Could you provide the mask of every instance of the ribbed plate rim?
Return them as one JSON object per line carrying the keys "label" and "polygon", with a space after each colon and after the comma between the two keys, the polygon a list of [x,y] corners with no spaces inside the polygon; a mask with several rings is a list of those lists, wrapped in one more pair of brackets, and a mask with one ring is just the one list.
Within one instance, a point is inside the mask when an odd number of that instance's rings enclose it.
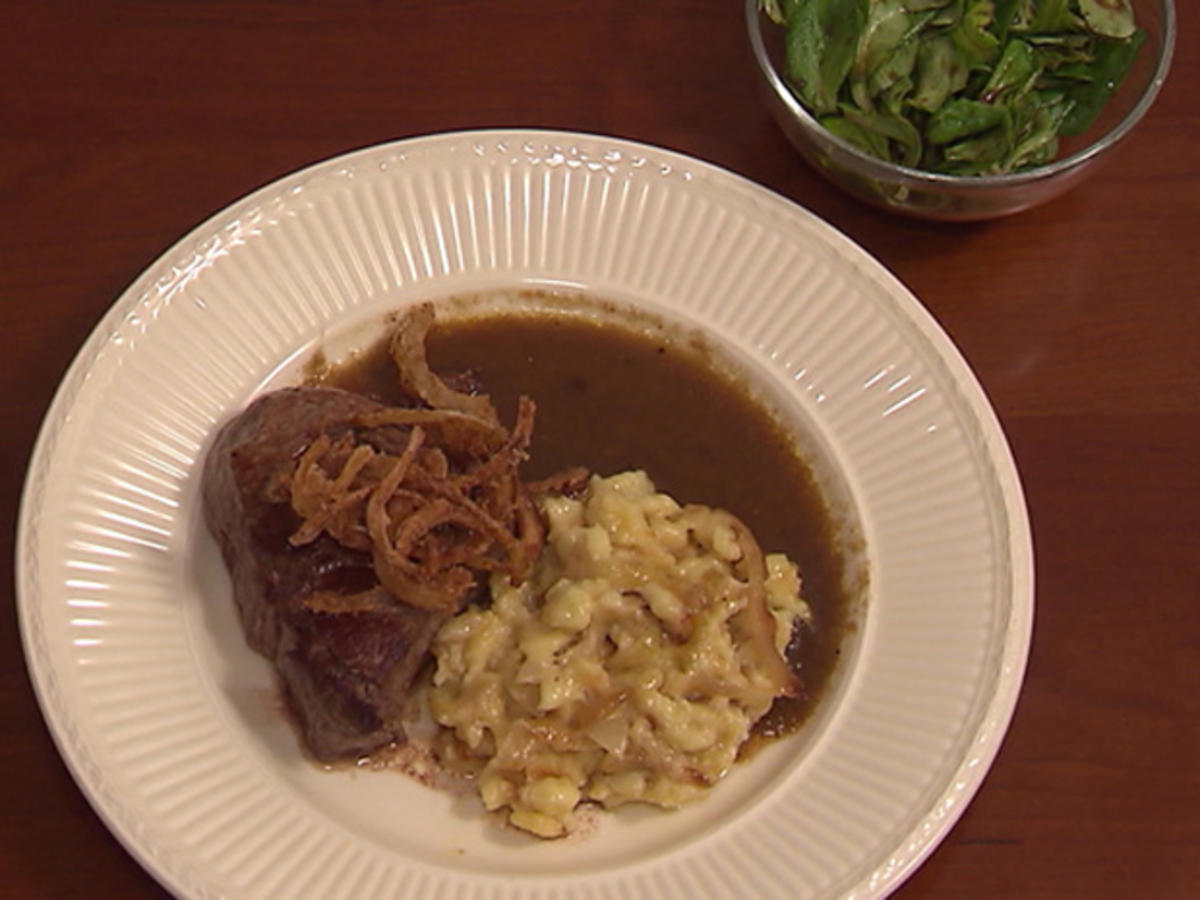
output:
{"label": "ribbed plate rim", "polygon": [[170,890],[186,890],[185,881],[163,867],[144,838],[116,819],[92,787],[86,750],[73,739],[68,713],[50,700],[45,681],[43,635],[31,633],[28,598],[35,594],[28,563],[37,551],[31,544],[31,525],[37,514],[34,474],[51,456],[79,382],[85,377],[106,336],[170,264],[218,230],[234,211],[247,209],[310,179],[383,152],[399,153],[436,148],[439,142],[498,141],[564,144],[579,142],[615,148],[678,167],[689,167],[759,203],[783,224],[797,216],[818,229],[871,278],[884,285],[902,316],[936,354],[936,362],[949,368],[962,398],[974,413],[1003,496],[1012,560],[1012,614],[1007,625],[1001,674],[972,753],[962,764],[933,808],[945,807],[934,819],[915,831],[891,859],[847,891],[844,896],[881,896],[893,889],[939,844],[977,790],[1002,741],[1018,697],[1031,638],[1033,599],[1032,545],[1019,479],[999,423],[979,384],[953,343],[911,293],[857,244],[794,203],[734,173],[679,153],[638,142],[589,133],[510,129],[427,135],[362,149],[314,164],[263,186],[208,218],[163,253],[125,290],[93,330],[70,365],[49,408],[31,456],[30,473],[21,499],[16,546],[17,597],[22,636],[33,684],[56,746],[79,786],[102,819],[132,855]]}

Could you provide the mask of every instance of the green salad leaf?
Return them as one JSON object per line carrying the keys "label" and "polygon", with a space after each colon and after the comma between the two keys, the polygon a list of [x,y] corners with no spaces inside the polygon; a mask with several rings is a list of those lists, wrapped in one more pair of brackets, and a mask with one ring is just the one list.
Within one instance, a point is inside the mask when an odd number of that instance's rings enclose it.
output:
{"label": "green salad leaf", "polygon": [[867,22],[857,41],[853,74],[855,81],[865,84],[867,80],[894,52],[909,32],[909,14],[901,0],[881,0],[870,4]]}
{"label": "green salad leaf", "polygon": [[1130,69],[1147,34],[1136,25],[1130,0],[760,0],[760,8],[784,30],[787,81],[808,110],[832,133],[868,154],[907,166],[954,174],[1004,174],[1047,163],[1057,154],[1060,137],[1079,134],[1089,128]]}
{"label": "green salad leaf", "polygon": [[1126,39],[1132,36],[1136,29],[1133,10],[1129,0],[1079,0],[1080,11],[1090,30],[1097,34],[1116,39]]}
{"label": "green salad leaf", "polygon": [[828,113],[837,109],[839,92],[854,63],[860,37],[866,25],[869,7],[875,0],[803,0],[785,6],[787,37],[788,77],[807,107],[819,113]]}
{"label": "green salad leaf", "polygon": [[1047,33],[1051,34],[1072,31],[1078,29],[1077,21],[1069,9],[1069,0],[1041,0],[1034,8],[1035,12],[1033,18],[1028,27],[1029,31],[1033,33]]}
{"label": "green salad leaf", "polygon": [[962,16],[950,35],[973,69],[984,68],[998,56],[999,40],[990,28],[994,20],[994,0],[968,0]]}
{"label": "green salad leaf", "polygon": [[1077,79],[1079,83],[1067,89],[1066,93],[1075,102],[1075,107],[1063,122],[1061,134],[1071,136],[1081,134],[1089,128],[1104,107],[1131,67],[1138,50],[1146,38],[1145,32],[1138,29],[1125,41],[1103,41],[1085,68],[1086,76]]}
{"label": "green salad leaf", "polygon": [[965,98],[954,98],[937,110],[929,119],[925,132],[929,141],[936,145],[951,144],[963,138],[979,135],[994,128],[1011,125],[1011,112],[1008,106],[985,103]]}
{"label": "green salad leaf", "polygon": [[935,34],[926,37],[921,41],[917,62],[917,84],[910,105],[916,109],[931,113],[940,108],[949,97],[960,92],[966,87],[969,71],[967,62],[949,37],[943,34]]}

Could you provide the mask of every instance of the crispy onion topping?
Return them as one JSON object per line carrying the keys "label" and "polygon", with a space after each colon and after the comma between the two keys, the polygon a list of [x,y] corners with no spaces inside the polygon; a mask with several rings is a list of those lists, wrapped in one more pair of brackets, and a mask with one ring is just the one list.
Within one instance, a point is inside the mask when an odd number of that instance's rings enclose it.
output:
{"label": "crispy onion topping", "polygon": [[406,392],[420,399],[432,408],[463,412],[493,424],[498,424],[498,416],[487,395],[476,396],[455,391],[430,369],[427,361],[425,341],[435,318],[434,306],[428,302],[412,307],[401,321],[392,341],[391,352],[396,363],[401,383]]}
{"label": "crispy onion topping", "polygon": [[454,392],[428,368],[423,344],[434,314],[428,303],[416,308],[403,319],[391,345],[403,386],[427,407],[388,407],[362,416],[335,436],[327,431],[317,436],[299,458],[290,476],[290,504],[302,521],[289,540],[294,547],[309,544],[325,533],[345,547],[369,553],[380,584],[402,603],[435,611],[456,612],[483,573],[503,573],[514,582],[522,580],[538,557],[544,540],[544,525],[517,470],[528,457],[536,409],[532,399],[521,397],[512,431],[501,426],[488,398]]}

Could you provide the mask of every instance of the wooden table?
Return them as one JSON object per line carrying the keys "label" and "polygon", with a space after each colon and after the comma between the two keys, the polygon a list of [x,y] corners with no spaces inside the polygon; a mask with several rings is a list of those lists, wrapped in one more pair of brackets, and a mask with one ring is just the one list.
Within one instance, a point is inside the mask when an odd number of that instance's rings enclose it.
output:
{"label": "wooden table", "polygon": [[[795,156],[759,102],[738,2],[344,2],[115,2],[82,4],[50,0],[7,9],[0,35],[0,331],[5,348],[1,399],[4,536],[12,537],[23,475],[39,423],[71,357],[104,311],[143,268],[194,225],[250,190],[318,159],[398,137],[486,126],[532,126],[606,133],[662,145],[729,168],[794,199],[859,241],[913,289],[960,347],[995,404],[1024,479],[1036,546],[1038,608],[1030,669],[1010,734],[981,792],[943,844],[899,892],[902,898],[1200,896],[1200,149],[1200,16],[1185,2],[1174,71],[1154,109],[1100,177],[1046,207],[987,225],[949,226],[916,223],[865,208],[832,188]],[[91,810],[56,753],[26,675],[15,613],[2,617],[0,895],[34,897],[151,896],[162,893]]]}

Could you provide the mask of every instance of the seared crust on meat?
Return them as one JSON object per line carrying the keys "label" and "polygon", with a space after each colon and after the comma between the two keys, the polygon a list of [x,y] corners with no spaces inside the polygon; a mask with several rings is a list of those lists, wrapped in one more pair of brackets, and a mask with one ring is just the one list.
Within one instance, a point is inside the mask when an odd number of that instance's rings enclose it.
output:
{"label": "seared crust on meat", "polygon": [[487,578],[500,573],[514,583],[524,579],[541,551],[546,530],[518,470],[527,457],[536,414],[533,400],[521,397],[512,429],[504,428],[487,396],[457,391],[429,369],[423,343],[434,318],[432,307],[423,303],[401,318],[391,344],[401,386],[410,393],[413,406],[389,406],[344,390],[314,386],[283,389],[261,396],[222,429],[206,459],[202,491],[205,518],[232,576],[234,597],[249,645],[275,662],[312,752],[323,761],[359,755],[404,738],[401,719],[411,685],[442,622],[483,589]]}
{"label": "seared crust on meat", "polygon": [[222,430],[207,457],[202,488],[205,520],[218,542],[232,578],[234,596],[248,644],[274,662],[312,754],[325,761],[365,754],[390,742],[403,740],[399,707],[445,615],[406,605],[379,588],[369,553],[343,545],[326,533],[300,547],[288,541],[301,524],[284,482],[306,448],[322,434],[344,435],[358,415],[375,411],[380,405],[356,394],[326,388],[292,388],[262,396]]}

